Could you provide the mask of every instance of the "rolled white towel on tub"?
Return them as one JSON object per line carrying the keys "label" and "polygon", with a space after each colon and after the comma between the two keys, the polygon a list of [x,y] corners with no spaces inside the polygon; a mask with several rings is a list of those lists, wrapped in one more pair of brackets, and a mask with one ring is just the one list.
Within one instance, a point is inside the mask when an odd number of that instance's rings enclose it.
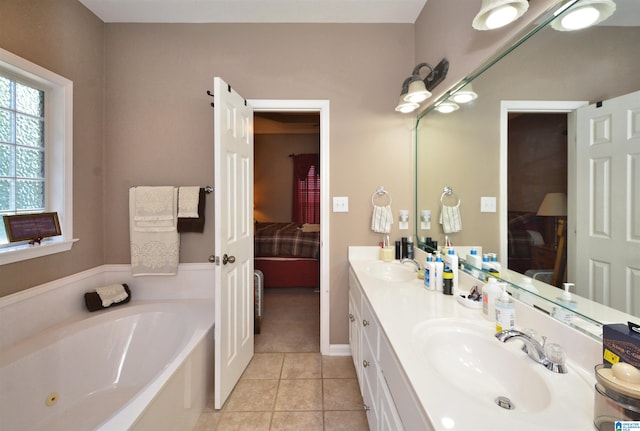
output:
{"label": "rolled white towel on tub", "polygon": [[118,303],[127,299],[128,295],[125,290],[123,285],[119,284],[114,284],[96,288],[96,292],[100,297],[102,301],[102,306],[107,307],[114,303]]}

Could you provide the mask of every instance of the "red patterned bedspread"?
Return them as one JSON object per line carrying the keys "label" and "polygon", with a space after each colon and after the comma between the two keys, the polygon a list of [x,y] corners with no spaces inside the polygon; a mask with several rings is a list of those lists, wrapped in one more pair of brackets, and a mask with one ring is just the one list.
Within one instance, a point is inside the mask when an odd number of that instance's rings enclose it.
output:
{"label": "red patterned bedspread", "polygon": [[319,259],[319,232],[303,232],[301,228],[301,224],[295,223],[256,223],[254,237],[254,253],[256,257],[291,256]]}

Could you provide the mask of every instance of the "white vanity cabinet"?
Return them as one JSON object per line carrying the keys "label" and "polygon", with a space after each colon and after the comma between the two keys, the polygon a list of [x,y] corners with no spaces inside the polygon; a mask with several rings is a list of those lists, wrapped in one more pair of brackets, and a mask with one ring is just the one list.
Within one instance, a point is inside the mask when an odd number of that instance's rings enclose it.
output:
{"label": "white vanity cabinet", "polygon": [[349,276],[350,283],[349,296],[350,344],[355,367],[362,394],[369,425],[371,431],[431,430],[432,428],[426,419],[400,366],[373,310],[363,290],[351,269]]}

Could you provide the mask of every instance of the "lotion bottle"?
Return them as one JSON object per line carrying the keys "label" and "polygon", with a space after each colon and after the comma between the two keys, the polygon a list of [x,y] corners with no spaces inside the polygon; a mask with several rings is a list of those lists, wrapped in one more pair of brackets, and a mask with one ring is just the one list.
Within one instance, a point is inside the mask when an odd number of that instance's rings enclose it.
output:
{"label": "lotion bottle", "polygon": [[552,316],[561,321],[565,323],[570,324],[572,320],[573,316],[572,310],[577,310],[577,301],[573,300],[570,291],[570,287],[575,285],[572,283],[563,283],[564,289],[562,296],[556,298],[558,303],[565,307],[555,306],[552,312]]}
{"label": "lotion bottle", "polygon": [[438,253],[436,256],[436,260],[434,264],[435,268],[435,288],[436,290],[441,292],[443,289],[443,275],[444,265],[440,254]]}
{"label": "lotion bottle", "polygon": [[515,303],[506,290],[506,285],[503,285],[501,294],[496,301],[495,307],[496,327],[496,332],[513,329],[515,326],[516,311],[515,310]]}
{"label": "lotion bottle", "polygon": [[495,315],[496,299],[501,295],[502,288],[495,278],[489,277],[487,283],[483,286],[482,293],[482,308],[483,316],[488,320],[495,320]]}
{"label": "lotion bottle", "polygon": [[424,285],[426,289],[431,290],[436,290],[435,283],[435,263],[433,260],[433,256],[429,253],[426,258],[426,261],[424,267]]}

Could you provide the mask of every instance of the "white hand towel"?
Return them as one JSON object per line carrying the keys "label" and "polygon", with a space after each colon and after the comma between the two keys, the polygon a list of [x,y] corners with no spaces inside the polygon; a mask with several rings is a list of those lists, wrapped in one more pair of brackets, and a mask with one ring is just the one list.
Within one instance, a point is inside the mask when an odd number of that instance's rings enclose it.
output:
{"label": "white hand towel", "polygon": [[[130,215],[130,235],[132,272],[134,276],[149,275],[176,275],[179,261],[179,234],[177,230],[177,188],[171,187],[172,193],[167,196],[164,190],[158,193],[154,190],[149,191],[149,187],[142,188],[138,187],[130,189],[129,197]],[[144,213],[149,214],[151,207],[157,208],[153,210],[156,220],[136,220],[136,216],[141,217],[152,217],[139,215]],[[136,202],[141,195],[144,202],[157,202],[152,205],[141,205]],[[147,191],[157,199],[149,199],[146,195]],[[158,202],[163,198],[167,202]],[[170,221],[164,218],[170,216]]]}
{"label": "white hand towel", "polygon": [[442,224],[444,233],[455,233],[461,231],[462,229],[461,215],[459,207],[460,205],[460,200],[456,206],[450,206],[442,205],[441,209],[440,218],[440,224]]}
{"label": "white hand towel", "polygon": [[188,187],[180,187],[178,193],[178,218],[199,218],[198,210],[200,187],[194,186],[190,186]]}
{"label": "white hand towel", "polygon": [[381,233],[390,233],[393,220],[392,213],[390,205],[382,206],[374,205],[373,210],[372,217],[371,228],[374,232]]}
{"label": "white hand towel", "polygon": [[102,302],[102,307],[107,307],[114,303],[118,303],[127,299],[128,295],[125,290],[123,285],[119,284],[115,284],[96,288],[96,292],[99,296]]}

